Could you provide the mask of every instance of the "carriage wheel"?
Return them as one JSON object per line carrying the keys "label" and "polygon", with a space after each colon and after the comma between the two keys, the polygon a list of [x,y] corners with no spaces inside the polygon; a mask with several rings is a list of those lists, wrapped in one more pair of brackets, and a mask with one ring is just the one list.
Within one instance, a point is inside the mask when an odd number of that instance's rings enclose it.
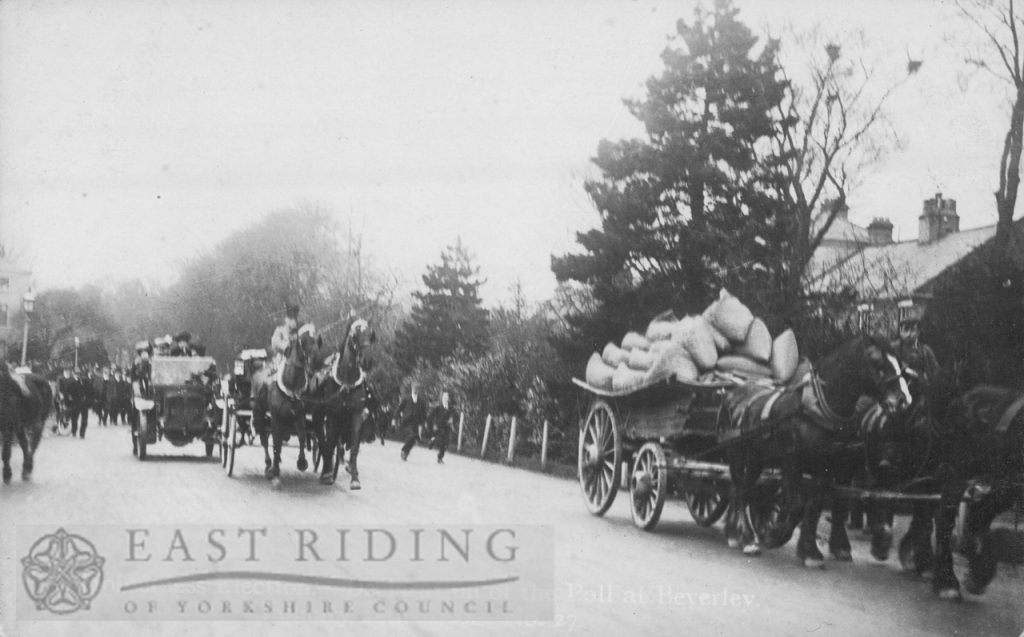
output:
{"label": "carriage wheel", "polygon": [[[749,495],[746,510],[748,521],[758,540],[762,544],[766,544],[766,538],[779,525],[783,506],[782,487],[780,482],[771,482],[756,485]],[[781,541],[780,546],[786,543]]]}
{"label": "carriage wheel", "polygon": [[224,440],[225,451],[224,468],[225,472],[228,477],[232,477],[235,464],[235,458],[238,445],[238,432],[239,424],[237,414],[231,414],[227,424],[227,433]]}
{"label": "carriage wheel", "polygon": [[65,410],[61,410],[58,416],[57,429],[57,433],[62,436],[67,436],[70,432],[70,419]]}
{"label": "carriage wheel", "polygon": [[578,476],[584,500],[589,511],[595,515],[603,515],[611,506],[615,498],[621,477],[622,447],[621,436],[612,407],[605,401],[598,398],[593,405],[580,431],[578,449]]}
{"label": "carriage wheel", "polygon": [[649,442],[644,444],[636,454],[630,479],[630,492],[632,515],[635,525],[645,531],[653,529],[659,520],[666,498],[668,475],[666,455],[659,443]]}
{"label": "carriage wheel", "polygon": [[229,412],[227,400],[225,400],[224,408],[222,410],[220,428],[220,457],[222,468],[226,467],[228,446],[232,441],[228,438],[229,430]]}
{"label": "carriage wheel", "polygon": [[697,524],[704,527],[709,527],[716,523],[728,509],[728,498],[725,492],[712,482],[708,481],[708,490],[686,491],[684,495],[688,508],[692,517]]}

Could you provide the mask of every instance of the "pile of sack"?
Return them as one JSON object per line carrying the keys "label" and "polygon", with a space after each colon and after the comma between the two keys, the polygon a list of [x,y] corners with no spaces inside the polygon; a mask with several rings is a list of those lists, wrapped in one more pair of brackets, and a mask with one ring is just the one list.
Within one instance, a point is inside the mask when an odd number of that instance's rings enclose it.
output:
{"label": "pile of sack", "polygon": [[629,391],[671,378],[686,382],[696,382],[706,377],[724,374],[745,379],[769,379],[776,383],[787,383],[792,377],[800,360],[795,335],[788,329],[773,338],[764,322],[758,318],[738,299],[723,288],[719,298],[700,315],[678,318],[670,311],[659,315],[650,322],[645,333],[628,332],[619,345],[608,343],[602,352],[592,354],[586,369],[586,381],[591,386],[612,391]]}

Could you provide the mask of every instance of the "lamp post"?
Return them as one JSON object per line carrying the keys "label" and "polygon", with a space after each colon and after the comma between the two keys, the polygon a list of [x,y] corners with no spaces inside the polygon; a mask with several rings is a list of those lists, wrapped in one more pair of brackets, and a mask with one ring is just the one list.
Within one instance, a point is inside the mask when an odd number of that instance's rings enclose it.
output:
{"label": "lamp post", "polygon": [[74,366],[76,371],[78,370],[79,362],[79,354],[80,338],[77,336],[74,337],[75,355],[75,362]]}
{"label": "lamp post", "polygon": [[21,365],[25,367],[27,358],[27,348],[28,332],[31,315],[34,311],[34,303],[36,298],[34,293],[30,287],[23,297],[23,309],[25,314]]}

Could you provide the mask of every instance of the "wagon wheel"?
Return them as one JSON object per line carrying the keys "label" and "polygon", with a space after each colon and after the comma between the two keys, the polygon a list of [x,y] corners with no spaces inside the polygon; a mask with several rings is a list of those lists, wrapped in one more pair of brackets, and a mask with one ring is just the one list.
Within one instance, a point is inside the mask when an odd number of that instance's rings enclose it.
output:
{"label": "wagon wheel", "polygon": [[[749,495],[746,510],[747,519],[758,540],[762,544],[767,545],[767,538],[781,522],[783,505],[783,496],[781,482],[769,482],[756,485]],[[778,546],[784,545],[792,535],[792,529],[784,541],[779,541]]]}
{"label": "wagon wheel", "polygon": [[229,406],[226,398],[221,413],[221,421],[219,429],[220,437],[220,457],[222,468],[227,468],[228,448],[234,441],[229,437],[229,422],[230,418],[229,413]]}
{"label": "wagon wheel", "polygon": [[687,490],[684,495],[687,505],[692,517],[697,524],[704,527],[709,527],[716,523],[728,509],[729,500],[726,493],[713,482],[707,481],[708,488],[699,490]]}
{"label": "wagon wheel", "polygon": [[224,468],[225,472],[228,477],[232,477],[235,464],[235,458],[238,445],[238,433],[239,425],[238,416],[232,413],[228,419],[227,426],[227,432],[224,439],[225,456],[224,461]]}
{"label": "wagon wheel", "polygon": [[630,479],[630,493],[632,516],[635,525],[643,530],[652,530],[659,520],[666,498],[668,478],[667,461],[664,449],[657,443],[649,442],[644,444],[636,454]]}
{"label": "wagon wheel", "polygon": [[57,429],[57,433],[62,436],[67,436],[70,432],[70,420],[66,408],[61,408],[58,413]]}
{"label": "wagon wheel", "polygon": [[592,514],[600,516],[607,512],[615,498],[621,477],[622,447],[621,434],[613,411],[606,401],[598,399],[593,405],[580,431],[578,450],[578,478],[586,505]]}

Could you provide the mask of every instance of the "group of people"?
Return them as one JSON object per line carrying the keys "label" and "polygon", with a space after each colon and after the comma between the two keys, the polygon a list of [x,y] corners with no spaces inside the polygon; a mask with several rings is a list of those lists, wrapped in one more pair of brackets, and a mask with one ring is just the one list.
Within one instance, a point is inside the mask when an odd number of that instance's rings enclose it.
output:
{"label": "group of people", "polygon": [[104,426],[108,424],[127,424],[131,408],[132,390],[130,377],[121,369],[95,366],[91,369],[86,367],[74,371],[69,365],[63,368],[61,376],[58,378],[55,396],[59,408],[70,422],[72,435],[84,438],[89,420],[89,411],[95,411],[100,425]]}
{"label": "group of people", "polygon": [[404,442],[401,451],[402,461],[406,460],[417,442],[426,440],[429,448],[437,449],[437,463],[442,464],[449,442],[450,436],[457,414],[451,403],[449,391],[442,390],[437,404],[429,408],[425,398],[421,397],[418,383],[412,382],[409,396],[401,399],[392,414],[392,421],[397,422]]}

